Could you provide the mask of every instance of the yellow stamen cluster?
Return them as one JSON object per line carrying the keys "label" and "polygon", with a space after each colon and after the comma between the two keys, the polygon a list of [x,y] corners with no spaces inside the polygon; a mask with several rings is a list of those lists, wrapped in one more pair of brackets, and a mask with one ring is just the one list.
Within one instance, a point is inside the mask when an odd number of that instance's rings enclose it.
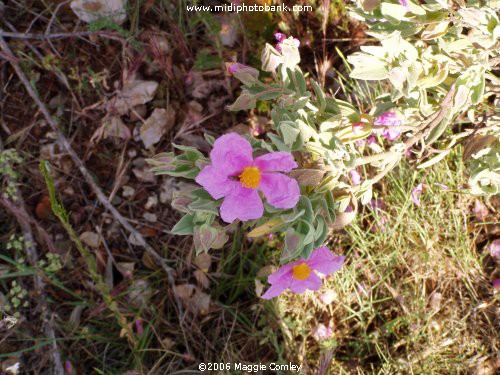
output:
{"label": "yellow stamen cluster", "polygon": [[293,277],[298,280],[306,280],[309,276],[311,273],[311,268],[305,263],[304,263],[294,266],[293,267]]}
{"label": "yellow stamen cluster", "polygon": [[239,176],[240,181],[243,187],[247,188],[251,188],[254,189],[258,187],[261,179],[261,174],[260,170],[256,167],[246,167],[243,171]]}

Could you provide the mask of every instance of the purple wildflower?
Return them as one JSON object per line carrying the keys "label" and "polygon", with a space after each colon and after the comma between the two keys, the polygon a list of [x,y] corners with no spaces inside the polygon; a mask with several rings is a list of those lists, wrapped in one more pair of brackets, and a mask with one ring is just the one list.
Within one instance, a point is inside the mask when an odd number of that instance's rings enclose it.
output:
{"label": "purple wildflower", "polygon": [[408,0],[399,0],[399,3],[403,6],[408,10],[409,10],[409,5]]}
{"label": "purple wildflower", "polygon": [[142,335],[144,331],[143,324],[143,320],[139,318],[135,320],[135,325],[138,336],[142,336]]}
{"label": "purple wildflower", "polygon": [[252,147],[246,139],[235,133],[230,133],[222,136],[215,141],[213,149],[210,154],[212,164],[203,168],[196,178],[196,182],[202,186],[215,200],[225,198],[220,208],[220,215],[223,221],[230,223],[237,219],[244,221],[260,218],[263,214],[263,204],[258,192],[260,190],[266,198],[268,204],[276,208],[285,209],[293,208],[298,202],[300,195],[300,189],[296,180],[278,172],[289,172],[298,166],[290,152],[272,152],[253,159],[252,152]]}
{"label": "purple wildflower", "polygon": [[500,279],[494,279],[492,283],[494,289],[500,289]]}
{"label": "purple wildflower", "polygon": [[286,35],[284,33],[276,32],[274,35],[275,38],[278,43],[280,43],[284,40],[286,39]]}
{"label": "purple wildflower", "polygon": [[360,184],[361,182],[361,177],[359,173],[354,169],[350,171],[350,175],[352,182],[353,185],[356,186]]}
{"label": "purple wildflower", "polygon": [[414,204],[418,206],[420,206],[420,196],[422,193],[423,189],[423,185],[420,183],[412,190],[411,194],[411,198]]}
{"label": "purple wildflower", "polygon": [[315,339],[319,342],[325,340],[329,338],[333,335],[333,331],[331,325],[327,326],[321,323],[313,330],[312,334]]}
{"label": "purple wildflower", "polygon": [[379,210],[384,210],[385,208],[385,204],[383,200],[381,199],[374,199],[376,198],[372,199],[371,198],[370,205],[374,210],[381,209]]}
{"label": "purple wildflower", "polygon": [[487,207],[479,200],[476,200],[474,206],[473,210],[475,217],[476,215],[477,220],[481,221],[485,220],[489,213],[489,211]]}
{"label": "purple wildflower", "polygon": [[500,239],[496,239],[488,246],[488,250],[489,250],[491,256],[496,259],[500,259]]}
{"label": "purple wildflower", "polygon": [[68,360],[66,360],[64,364],[65,373],[68,375],[74,375],[73,367],[71,362]]}
{"label": "purple wildflower", "polygon": [[308,290],[318,290],[322,285],[322,281],[317,272],[326,275],[332,274],[341,268],[345,260],[345,256],[335,256],[327,247],[323,246],[313,251],[313,252],[308,260],[301,259],[283,266],[269,276],[267,281],[272,285],[261,298],[266,299],[270,299],[279,295],[287,289],[290,288],[292,292],[300,294]]}
{"label": "purple wildflower", "polygon": [[322,302],[326,305],[328,305],[332,303],[337,297],[336,293],[332,290],[327,290],[326,292],[321,294],[319,297]]}
{"label": "purple wildflower", "polygon": [[400,126],[402,123],[394,112],[386,112],[381,115],[375,119],[374,124],[376,126],[382,127],[384,128],[374,129],[375,133],[381,134],[388,140],[393,141],[399,138],[401,132],[397,129],[391,129],[391,127],[396,126]]}

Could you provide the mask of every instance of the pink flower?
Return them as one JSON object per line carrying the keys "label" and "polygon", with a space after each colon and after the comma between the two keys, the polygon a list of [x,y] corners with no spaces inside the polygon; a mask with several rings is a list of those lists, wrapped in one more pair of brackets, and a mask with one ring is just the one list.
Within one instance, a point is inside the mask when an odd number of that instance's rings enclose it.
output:
{"label": "pink flower", "polygon": [[423,189],[423,185],[420,183],[412,190],[411,194],[411,198],[414,204],[418,206],[420,206],[420,196],[422,193]]}
{"label": "pink flower", "polygon": [[494,279],[492,283],[494,289],[500,289],[500,279]]}
{"label": "pink flower", "polygon": [[394,112],[386,112],[381,115],[375,119],[374,124],[375,126],[384,127],[382,128],[375,128],[374,132],[378,134],[382,134],[387,140],[393,141],[399,138],[401,132],[397,129],[391,129],[390,127],[396,126],[400,126],[402,123]]}
{"label": "pink flower", "polygon": [[263,299],[270,299],[277,296],[290,287],[292,292],[300,294],[308,290],[318,290],[322,285],[322,281],[316,272],[326,275],[332,274],[341,268],[345,260],[345,256],[335,256],[327,247],[323,246],[312,252],[311,257],[307,260],[302,259],[285,265],[280,268],[275,272],[268,276],[268,282],[272,285],[262,296]]}
{"label": "pink flower", "polygon": [[74,375],[75,373],[74,374],[72,363],[68,360],[66,360],[64,365],[65,373],[68,375]]}
{"label": "pink flower", "polygon": [[496,259],[500,259],[500,239],[496,239],[488,246],[488,250],[489,250],[491,256]]}
{"label": "pink flower", "polygon": [[352,182],[353,185],[355,186],[359,185],[361,181],[361,177],[359,173],[354,169],[350,171],[350,175]]}
{"label": "pink flower", "polygon": [[333,331],[331,325],[327,326],[321,323],[313,330],[312,334],[315,339],[319,342],[325,340],[329,338],[333,335]]}
{"label": "pink flower", "polygon": [[139,318],[135,320],[135,325],[137,333],[141,337],[144,331],[143,324],[143,320]]}
{"label": "pink flower", "polygon": [[286,39],[286,34],[278,32],[277,31],[274,35],[275,38],[278,43],[280,43],[284,40]]}
{"label": "pink flower", "polygon": [[381,199],[377,199],[373,198],[375,199],[371,199],[370,204],[371,207],[375,210],[379,209],[380,210],[384,210],[385,208],[385,204],[383,200]]}
{"label": "pink flower", "polygon": [[252,152],[252,147],[246,139],[235,133],[230,133],[222,136],[215,141],[213,149],[210,154],[212,164],[203,168],[196,178],[196,182],[202,186],[215,200],[225,198],[220,208],[220,215],[223,221],[230,223],[237,219],[244,221],[253,220],[262,217],[264,211],[263,202],[257,191],[261,191],[270,205],[276,208],[285,209],[293,208],[298,202],[300,195],[300,189],[297,181],[279,172],[288,172],[298,166],[290,152],[272,152],[253,159]]}
{"label": "pink flower", "polygon": [[473,210],[474,214],[479,221],[482,221],[486,219],[489,213],[489,211],[487,207],[479,200],[476,200],[475,203],[474,208]]}

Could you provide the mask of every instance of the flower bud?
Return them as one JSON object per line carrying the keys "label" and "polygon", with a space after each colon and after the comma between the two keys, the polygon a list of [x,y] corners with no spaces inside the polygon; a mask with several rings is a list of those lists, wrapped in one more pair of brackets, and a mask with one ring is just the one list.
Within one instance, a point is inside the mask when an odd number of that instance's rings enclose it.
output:
{"label": "flower bud", "polygon": [[259,73],[258,70],[246,65],[238,63],[226,63],[226,67],[229,74],[231,74],[241,82],[245,85],[249,86],[253,86],[258,80]]}

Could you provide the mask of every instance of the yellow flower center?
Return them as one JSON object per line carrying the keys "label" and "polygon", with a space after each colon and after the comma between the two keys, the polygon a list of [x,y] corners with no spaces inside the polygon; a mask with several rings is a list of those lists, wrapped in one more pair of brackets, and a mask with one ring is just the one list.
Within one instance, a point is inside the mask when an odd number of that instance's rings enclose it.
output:
{"label": "yellow flower center", "polygon": [[260,170],[256,167],[246,167],[243,171],[239,176],[240,181],[243,187],[247,188],[251,188],[254,189],[258,187],[261,179],[261,175]]}
{"label": "yellow flower center", "polygon": [[293,276],[295,279],[302,280],[306,280],[309,276],[311,273],[311,268],[305,263],[304,263],[294,266],[293,267]]}

